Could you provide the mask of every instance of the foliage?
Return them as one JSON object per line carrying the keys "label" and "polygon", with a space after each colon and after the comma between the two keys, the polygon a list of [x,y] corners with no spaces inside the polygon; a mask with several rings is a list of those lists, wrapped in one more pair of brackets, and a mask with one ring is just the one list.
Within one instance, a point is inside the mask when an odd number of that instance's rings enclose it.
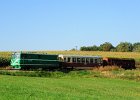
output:
{"label": "foliage", "polygon": [[120,52],[140,52],[140,42],[137,42],[133,44],[128,42],[121,42],[115,47],[110,43],[108,42],[106,42],[104,43],[99,46],[94,45],[92,46],[82,46],[80,49],[80,51],[105,51]]}
{"label": "foliage", "polygon": [[79,49],[82,51],[99,51],[99,47],[95,45],[86,47],[84,46]]}
{"label": "foliage", "polygon": [[122,43],[118,44],[116,48],[118,52],[131,52],[133,49],[133,47],[131,43],[125,42],[120,42]]}
{"label": "foliage", "polygon": [[108,42],[106,42],[100,45],[100,50],[103,51],[112,51],[110,50],[114,48],[112,44]]}
{"label": "foliage", "polygon": [[8,58],[0,57],[0,67],[7,66],[11,65],[10,64],[10,58]]}
{"label": "foliage", "polygon": [[138,43],[134,43],[133,46],[133,52],[140,52],[140,42],[136,42]]}

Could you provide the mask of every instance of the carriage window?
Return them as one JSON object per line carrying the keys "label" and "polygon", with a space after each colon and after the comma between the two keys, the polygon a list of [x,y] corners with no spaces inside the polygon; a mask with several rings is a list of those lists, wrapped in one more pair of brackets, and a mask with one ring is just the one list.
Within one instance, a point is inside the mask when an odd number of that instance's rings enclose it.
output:
{"label": "carriage window", "polygon": [[80,63],[81,61],[81,59],[79,58],[77,58],[77,62]]}
{"label": "carriage window", "polygon": [[95,59],[95,63],[97,63],[97,59]]}
{"label": "carriage window", "polygon": [[64,58],[64,62],[66,62],[66,58]]}
{"label": "carriage window", "polygon": [[93,58],[90,58],[90,63],[93,63]]}
{"label": "carriage window", "polygon": [[70,62],[71,58],[68,57],[67,62]]}
{"label": "carriage window", "polygon": [[72,61],[75,62],[76,62],[76,58],[72,58]]}
{"label": "carriage window", "polygon": [[93,57],[93,63],[95,63],[95,59]]}
{"label": "carriage window", "polygon": [[85,58],[82,58],[82,63],[85,63]]}
{"label": "carriage window", "polygon": [[86,57],[86,63],[89,63],[90,62],[88,57],[87,59]]}
{"label": "carriage window", "polygon": [[101,63],[101,59],[98,59],[98,63]]}

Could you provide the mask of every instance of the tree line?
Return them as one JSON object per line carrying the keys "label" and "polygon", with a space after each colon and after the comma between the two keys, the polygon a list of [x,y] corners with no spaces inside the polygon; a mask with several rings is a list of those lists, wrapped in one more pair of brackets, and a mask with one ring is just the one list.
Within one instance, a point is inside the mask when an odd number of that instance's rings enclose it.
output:
{"label": "tree line", "polygon": [[80,51],[105,51],[120,52],[140,52],[140,42],[133,43],[133,44],[129,42],[120,42],[116,47],[114,46],[109,42],[106,42],[104,43],[99,46],[95,45],[91,46],[84,46],[80,47]]}

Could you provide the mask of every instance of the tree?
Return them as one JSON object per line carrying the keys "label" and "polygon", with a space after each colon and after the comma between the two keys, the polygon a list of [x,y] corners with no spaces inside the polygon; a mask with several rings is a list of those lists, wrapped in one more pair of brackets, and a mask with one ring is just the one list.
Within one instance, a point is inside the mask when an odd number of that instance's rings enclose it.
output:
{"label": "tree", "polygon": [[94,51],[98,51],[98,46],[94,45],[92,47],[91,45],[91,50]]}
{"label": "tree", "polygon": [[122,42],[116,46],[117,51],[120,52],[132,52],[133,48],[132,44],[128,42]]}
{"label": "tree", "polygon": [[83,46],[84,47],[80,47],[80,51],[87,51],[87,47]]}
{"label": "tree", "polygon": [[84,46],[79,49],[82,51],[98,51],[98,46],[94,45],[92,46],[86,46],[88,47]]}
{"label": "tree", "polygon": [[114,48],[112,44],[108,42],[106,42],[100,45],[100,50],[103,51],[112,51],[110,50]]}
{"label": "tree", "polygon": [[136,42],[138,43],[134,43],[133,46],[133,52],[140,52],[140,42]]}

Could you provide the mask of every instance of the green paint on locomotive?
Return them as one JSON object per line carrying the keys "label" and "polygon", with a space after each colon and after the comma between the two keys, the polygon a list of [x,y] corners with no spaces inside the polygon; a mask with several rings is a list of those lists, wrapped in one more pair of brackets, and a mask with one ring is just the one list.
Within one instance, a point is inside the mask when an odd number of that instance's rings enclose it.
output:
{"label": "green paint on locomotive", "polygon": [[24,53],[20,52],[22,53],[14,53],[12,54],[11,63],[12,68],[15,69],[30,68],[54,68],[54,67],[58,68],[59,66],[59,64],[58,55],[41,54],[29,53]]}

